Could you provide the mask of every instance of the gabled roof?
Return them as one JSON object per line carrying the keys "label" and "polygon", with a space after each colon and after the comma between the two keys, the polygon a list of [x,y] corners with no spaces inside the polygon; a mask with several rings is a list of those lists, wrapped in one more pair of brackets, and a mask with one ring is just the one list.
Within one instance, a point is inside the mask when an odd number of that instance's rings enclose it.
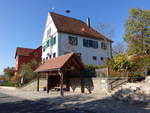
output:
{"label": "gabled roof", "polygon": [[39,49],[41,50],[41,54],[42,52],[42,46],[37,47],[39,48],[34,49],[31,53],[33,53]]}
{"label": "gabled roof", "polygon": [[[76,54],[74,53],[69,53],[62,56],[59,56],[55,58],[47,60],[44,64],[40,65],[35,71],[35,72],[39,72],[50,71],[55,70],[62,69],[64,66],[69,60],[70,59]],[[82,65],[81,63],[80,65]]]}
{"label": "gabled roof", "polygon": [[111,41],[111,42],[113,41],[103,35],[99,33],[95,30],[87,25],[87,24],[80,20],[65,16],[51,12],[49,12],[53,20],[55,25],[59,32],[69,33],[72,34],[79,35],[92,38],[96,38],[97,39]]}
{"label": "gabled roof", "polygon": [[36,51],[37,49],[41,49],[42,52],[42,46],[39,46],[39,47],[35,49],[27,48],[17,47],[15,57],[15,59],[17,55],[20,56],[28,56],[32,53]]}
{"label": "gabled roof", "polygon": [[16,50],[15,59],[17,55],[22,56],[29,56],[31,54],[29,53],[33,53],[31,52],[35,50],[35,49],[26,48],[18,47]]}

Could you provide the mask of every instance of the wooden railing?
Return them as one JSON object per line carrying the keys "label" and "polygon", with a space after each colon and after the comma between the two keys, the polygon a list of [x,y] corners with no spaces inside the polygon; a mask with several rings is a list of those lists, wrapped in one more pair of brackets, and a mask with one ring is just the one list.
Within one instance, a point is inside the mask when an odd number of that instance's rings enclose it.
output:
{"label": "wooden railing", "polygon": [[122,85],[126,83],[128,82],[126,81],[128,81],[126,77],[110,77],[112,78],[108,78],[108,84],[109,90],[115,90],[113,89],[117,88]]}

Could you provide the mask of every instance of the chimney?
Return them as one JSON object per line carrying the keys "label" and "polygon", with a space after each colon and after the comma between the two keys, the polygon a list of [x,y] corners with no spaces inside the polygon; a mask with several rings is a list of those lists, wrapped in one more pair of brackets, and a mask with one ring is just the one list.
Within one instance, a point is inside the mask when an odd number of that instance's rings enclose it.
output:
{"label": "chimney", "polygon": [[88,16],[87,21],[87,26],[90,27],[90,18]]}

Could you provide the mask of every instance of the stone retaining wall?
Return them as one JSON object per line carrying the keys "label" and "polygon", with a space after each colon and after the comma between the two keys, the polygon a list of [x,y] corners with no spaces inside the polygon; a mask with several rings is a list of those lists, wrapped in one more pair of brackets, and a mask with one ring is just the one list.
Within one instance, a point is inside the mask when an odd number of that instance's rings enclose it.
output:
{"label": "stone retaining wall", "polygon": [[[89,90],[93,92],[91,93],[101,93],[106,91],[107,89],[107,83],[106,79],[100,79],[100,77],[96,77],[94,78],[85,78],[83,82],[84,82],[85,92],[85,93],[89,93]],[[73,91],[77,92],[81,92],[81,82],[79,78],[71,78],[70,81],[70,91],[73,92]],[[30,91],[36,91],[37,89],[37,80],[34,81],[25,86],[21,88],[21,90]],[[45,79],[40,79],[39,84],[39,86],[46,86],[47,84],[47,80]]]}
{"label": "stone retaining wall", "polygon": [[[85,78],[84,81],[85,93],[89,93],[89,90],[93,91],[91,92],[94,93],[103,93],[107,91],[107,80],[105,79],[103,79],[99,77],[95,77],[93,78]],[[81,83],[80,79],[76,78],[72,78],[70,81],[70,84],[71,88],[70,88],[72,92],[74,90],[76,92],[81,92],[81,87],[80,83],[81,85],[80,81]]]}
{"label": "stone retaining wall", "polygon": [[[33,81],[25,86],[21,88],[21,90],[30,91],[36,91],[37,89],[37,80],[36,80],[34,81]],[[47,82],[47,80],[42,78],[39,80],[39,86],[46,86]]]}

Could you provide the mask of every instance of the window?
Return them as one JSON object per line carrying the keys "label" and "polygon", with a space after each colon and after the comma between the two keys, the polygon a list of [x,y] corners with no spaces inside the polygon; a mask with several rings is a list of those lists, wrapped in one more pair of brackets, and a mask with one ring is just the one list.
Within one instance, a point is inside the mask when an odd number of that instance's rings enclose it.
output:
{"label": "window", "polygon": [[97,60],[97,57],[95,56],[93,56],[93,60]]}
{"label": "window", "polygon": [[50,40],[50,45],[52,46],[56,44],[56,35],[55,37],[51,37]]}
{"label": "window", "polygon": [[102,57],[100,57],[100,60],[103,61],[105,59]]}
{"label": "window", "polygon": [[68,37],[69,39],[69,44],[73,45],[77,45],[78,43],[78,39],[79,38],[70,36]]}
{"label": "window", "polygon": [[107,44],[105,42],[101,42],[101,48],[103,49],[107,49]]}
{"label": "window", "polygon": [[46,60],[48,60],[48,57],[46,57]]}
{"label": "window", "polygon": [[83,46],[86,47],[98,48],[98,41],[89,40],[85,39],[83,39]]}
{"label": "window", "polygon": [[49,59],[51,59],[51,55],[49,55]]}
{"label": "window", "polygon": [[89,41],[85,39],[83,39],[83,46],[85,47],[89,47]]}
{"label": "window", "polygon": [[38,52],[34,52],[34,56],[38,57],[36,56],[38,56]]}
{"label": "window", "polygon": [[49,28],[47,32],[47,36],[49,36],[51,33],[51,28]]}
{"label": "window", "polygon": [[98,42],[97,41],[93,41],[93,48],[98,48]]}
{"label": "window", "polygon": [[46,47],[49,47],[49,39],[46,44]]}
{"label": "window", "polygon": [[56,56],[56,53],[53,53],[53,58],[57,57]]}
{"label": "window", "polygon": [[46,46],[45,45],[42,47],[43,53],[46,49]]}
{"label": "window", "polygon": [[53,45],[56,44],[56,37],[57,36],[53,37]]}
{"label": "window", "polygon": [[93,47],[93,41],[92,40],[88,40],[89,45],[88,43],[89,47]]}

